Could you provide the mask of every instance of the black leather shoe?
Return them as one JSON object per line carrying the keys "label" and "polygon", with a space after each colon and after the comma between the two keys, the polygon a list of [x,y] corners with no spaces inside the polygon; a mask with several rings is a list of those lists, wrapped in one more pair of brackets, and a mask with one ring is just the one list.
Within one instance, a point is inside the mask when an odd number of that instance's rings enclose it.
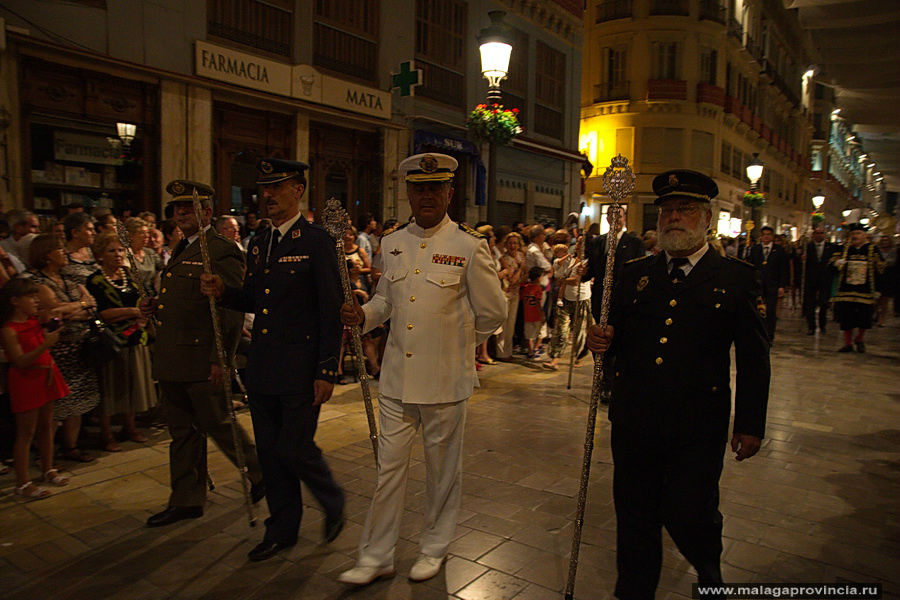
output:
{"label": "black leather shoe", "polygon": [[295,544],[283,544],[278,542],[263,540],[248,553],[249,560],[256,562],[267,560],[282,550],[292,547]]}
{"label": "black leather shoe", "polygon": [[859,353],[864,353],[866,352],[866,348],[864,342],[857,342],[856,344],[856,348]]}
{"label": "black leather shoe", "polygon": [[852,345],[845,345],[838,349],[838,352],[844,353],[848,353],[853,351],[853,349]]}
{"label": "black leather shoe", "polygon": [[266,487],[264,482],[260,481],[259,483],[255,484],[251,484],[250,491],[251,499],[253,504],[256,504],[265,497],[266,493]]}
{"label": "black leather shoe", "polygon": [[146,523],[147,527],[159,527],[166,526],[185,519],[200,518],[203,514],[203,507],[168,507],[163,511],[149,517]]}
{"label": "black leather shoe", "polygon": [[324,539],[326,543],[331,543],[339,536],[344,526],[345,522],[343,514],[334,519],[325,519]]}

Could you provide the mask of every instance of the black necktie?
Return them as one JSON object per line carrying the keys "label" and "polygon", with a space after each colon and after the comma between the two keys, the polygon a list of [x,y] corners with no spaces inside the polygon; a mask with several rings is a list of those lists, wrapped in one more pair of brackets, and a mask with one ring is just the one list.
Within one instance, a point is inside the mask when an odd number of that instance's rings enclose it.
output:
{"label": "black necktie", "polygon": [[182,238],[182,240],[178,243],[171,256],[171,260],[172,259],[176,258],[180,253],[184,251],[189,244],[187,238]]}
{"label": "black necktie", "polygon": [[673,257],[670,262],[671,266],[671,270],[670,275],[673,283],[680,283],[686,276],[682,268],[689,263],[688,258],[684,257]]}
{"label": "black necktie", "polygon": [[269,251],[267,257],[267,262],[270,260],[272,251],[276,248],[280,241],[281,235],[281,231],[277,228],[273,228],[272,233],[271,241],[269,247]]}

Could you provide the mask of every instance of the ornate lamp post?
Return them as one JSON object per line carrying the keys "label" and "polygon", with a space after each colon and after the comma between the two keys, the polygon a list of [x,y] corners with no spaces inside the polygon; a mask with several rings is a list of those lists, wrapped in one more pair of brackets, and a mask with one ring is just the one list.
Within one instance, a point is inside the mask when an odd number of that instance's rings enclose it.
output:
{"label": "ornate lamp post", "polygon": [[[500,82],[507,77],[512,46],[509,41],[506,26],[501,22],[506,12],[498,10],[488,12],[492,24],[480,31],[478,38],[482,69],[482,75],[488,80],[487,105],[497,104],[501,101]],[[492,141],[489,144],[487,216],[488,221],[494,221],[497,216],[497,201],[496,197],[497,177],[497,160],[498,144]]]}
{"label": "ornate lamp post", "polygon": [[816,195],[813,196],[811,200],[817,212],[818,212],[825,201],[825,197],[820,190]]}
{"label": "ornate lamp post", "polygon": [[[747,166],[746,171],[747,176],[751,184],[750,192],[754,195],[757,193],[757,185],[762,176],[764,165],[759,159],[759,153],[753,153],[753,158]],[[751,234],[760,218],[760,213],[761,203],[753,202],[750,206],[750,220],[745,222],[745,229],[747,232],[747,247],[751,242]]]}
{"label": "ornate lamp post", "polygon": [[123,149],[128,150],[132,141],[134,140],[137,126],[134,124],[122,122],[116,123],[117,130],[117,134],[122,143]]}

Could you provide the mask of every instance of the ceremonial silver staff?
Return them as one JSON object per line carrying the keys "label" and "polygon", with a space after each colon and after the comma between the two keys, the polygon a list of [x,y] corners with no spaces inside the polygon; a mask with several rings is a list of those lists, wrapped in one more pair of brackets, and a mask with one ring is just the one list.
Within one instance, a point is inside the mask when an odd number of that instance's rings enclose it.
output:
{"label": "ceremonial silver staff", "polygon": [[[231,369],[224,345],[220,320],[215,298],[209,296],[208,298],[219,365],[222,371],[222,383],[225,396],[224,401],[230,417],[231,430],[235,449],[235,457],[242,487],[249,524],[252,528],[256,526],[256,518],[250,491],[248,470],[245,459],[243,441],[239,433],[239,428],[235,411],[232,402]],[[208,243],[203,227],[202,208],[196,187],[193,192],[193,206],[198,224],[198,236],[200,244],[204,273],[211,276],[212,272]]]}
{"label": "ceremonial silver staff", "polygon": [[[349,227],[349,216],[339,200],[332,197],[326,203],[326,207],[323,213],[323,224],[326,229],[335,239],[335,248],[342,285],[344,301],[353,305],[356,301],[350,286],[349,272],[347,266],[346,256],[343,246],[343,236]],[[359,325],[352,325],[350,329],[355,360],[361,388],[369,429],[369,437],[372,445],[374,458],[377,466],[378,462],[378,435],[369,385],[369,378],[366,368],[361,339],[361,334]]]}
{"label": "ceremonial silver staff", "polygon": [[[602,178],[604,188],[614,203],[607,209],[614,211],[613,218],[607,238],[607,259],[603,282],[600,315],[598,325],[604,329],[607,324],[612,290],[616,245],[615,241],[621,228],[619,210],[621,202],[631,194],[634,188],[635,176],[626,158],[617,154],[611,161]],[[603,376],[604,353],[598,353],[595,358],[592,386],[585,438],[582,471],[577,503],[577,516],[574,526],[568,577],[565,592],[565,600],[573,600],[578,561],[593,448],[596,417]]]}
{"label": "ceremonial silver staff", "polygon": [[[576,243],[576,261],[580,267],[574,270],[578,278],[575,308],[572,317],[572,341],[569,366],[567,389],[571,389],[575,361],[577,350],[576,346],[578,341],[579,331],[581,323],[579,316],[581,312],[580,308],[581,296],[581,276],[578,272],[584,259],[584,235],[583,231]],[[564,292],[563,292],[563,300],[565,303]]]}

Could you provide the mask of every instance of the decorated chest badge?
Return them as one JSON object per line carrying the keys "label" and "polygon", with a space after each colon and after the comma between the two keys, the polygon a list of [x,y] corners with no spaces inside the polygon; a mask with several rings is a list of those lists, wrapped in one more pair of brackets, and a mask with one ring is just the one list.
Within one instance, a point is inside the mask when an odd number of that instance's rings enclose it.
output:
{"label": "decorated chest badge", "polygon": [[761,317],[761,318],[765,319],[767,314],[767,310],[765,302],[762,296],[757,296],[757,310]]}
{"label": "decorated chest badge", "polygon": [[440,254],[432,254],[432,262],[437,264],[461,267],[465,265],[466,258],[464,257]]}
{"label": "decorated chest badge", "polygon": [[296,263],[304,261],[309,259],[309,255],[292,255],[288,256],[284,256],[278,259],[278,263]]}
{"label": "decorated chest badge", "polygon": [[292,239],[295,239],[300,237],[301,235],[301,230],[297,229],[292,232]]}
{"label": "decorated chest badge", "polygon": [[643,291],[647,286],[649,282],[649,276],[642,276],[637,283],[636,290],[639,292]]}

